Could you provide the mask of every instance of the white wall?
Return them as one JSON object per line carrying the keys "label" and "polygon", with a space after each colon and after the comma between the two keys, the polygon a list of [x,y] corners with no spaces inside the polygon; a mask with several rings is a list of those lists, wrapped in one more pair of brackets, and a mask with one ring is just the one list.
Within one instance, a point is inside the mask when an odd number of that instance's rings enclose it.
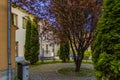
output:
{"label": "white wall", "polygon": [[[26,33],[25,35],[26,30],[22,28],[24,27],[22,25],[23,23],[22,24],[23,20],[22,22],[23,17],[25,17],[29,16],[31,19],[32,20],[34,16],[29,14],[25,11],[19,8],[13,8],[12,6],[12,13],[17,14],[18,18],[17,27],[20,29],[16,30],[16,41],[18,41],[18,56],[16,61],[19,61],[24,59],[24,49],[25,41],[25,37]],[[42,45],[39,45],[43,48],[44,48],[44,57],[52,57],[53,55],[53,51],[52,53],[53,47],[51,46],[49,46],[49,43],[47,43],[43,41],[42,40]],[[58,52],[59,47],[60,46],[56,45],[54,47],[55,55],[57,55],[57,50]],[[46,51],[46,44],[48,44],[48,46],[49,52],[47,55],[45,51]],[[40,25],[41,28],[43,24],[42,23],[42,22],[37,23]],[[42,55],[41,48],[40,49],[40,55]],[[39,29],[41,29],[40,27]],[[41,40],[40,43],[41,44]]]}
{"label": "white wall", "polygon": [[0,77],[0,80],[7,80],[7,76],[3,76],[5,77]]}
{"label": "white wall", "polygon": [[[41,56],[44,54],[44,56],[45,57],[52,57],[57,55],[57,52],[59,48],[59,45],[55,44],[54,45],[54,53],[53,50],[53,46],[50,46],[50,43],[48,43],[42,42],[42,49],[41,49],[42,51],[44,49],[44,53],[43,52],[43,51],[41,52],[40,53]],[[48,53],[46,53],[46,45],[48,45]],[[41,43],[40,42],[40,44],[41,44]]]}
{"label": "white wall", "polygon": [[23,17],[27,17],[28,15],[31,19],[34,18],[23,10],[19,8],[14,8],[12,7],[11,9],[12,13],[16,14],[17,16],[18,21],[17,19],[17,25],[18,29],[16,31],[16,42],[18,42],[18,55],[17,59],[20,59],[16,61],[23,60],[24,58],[24,49],[25,41],[25,37],[26,33],[25,35],[26,30],[22,28],[24,27],[21,25],[23,25],[22,21],[23,23],[22,19],[23,21]]}
{"label": "white wall", "polygon": [[[40,57],[52,57],[57,55],[57,52],[60,46],[51,41],[46,41],[46,40],[44,40],[44,36],[42,35],[39,37],[39,42],[40,42]],[[42,22],[37,23],[39,24],[40,28],[39,28],[40,30],[39,30],[39,34],[41,34],[42,33],[42,28],[46,26],[43,26],[44,25],[44,21]],[[46,53],[46,45],[48,45],[48,53]],[[53,52],[53,45],[54,45],[54,52]],[[50,45],[51,44],[51,42],[53,43],[53,45]],[[44,34],[44,35],[47,35],[47,34]],[[49,37],[49,35],[47,37]],[[50,33],[51,33],[51,32]],[[48,33],[49,34],[49,33]],[[52,36],[52,35],[51,35]]]}

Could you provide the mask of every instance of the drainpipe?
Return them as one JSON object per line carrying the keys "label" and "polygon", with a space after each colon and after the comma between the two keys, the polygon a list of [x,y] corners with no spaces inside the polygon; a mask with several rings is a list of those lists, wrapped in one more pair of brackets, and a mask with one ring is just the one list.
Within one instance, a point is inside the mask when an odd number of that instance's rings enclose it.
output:
{"label": "drainpipe", "polygon": [[12,73],[11,60],[11,0],[8,0],[8,31],[7,35],[8,33],[7,45],[8,43],[7,47],[8,51],[7,49],[8,57],[8,80],[12,80]]}

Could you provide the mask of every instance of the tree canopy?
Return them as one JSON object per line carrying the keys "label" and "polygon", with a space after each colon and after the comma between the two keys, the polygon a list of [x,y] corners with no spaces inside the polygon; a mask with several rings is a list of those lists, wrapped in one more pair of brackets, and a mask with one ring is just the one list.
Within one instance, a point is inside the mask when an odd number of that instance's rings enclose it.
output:
{"label": "tree canopy", "polygon": [[[49,4],[50,2],[50,5],[49,6],[45,6],[45,11],[46,9],[47,14],[44,15],[40,13],[39,12],[40,9],[38,8],[42,8],[40,6],[36,6],[33,4],[37,4],[36,5],[41,2],[45,2],[46,0],[29,0],[31,1],[17,0],[21,3],[16,3],[21,6],[26,5],[29,9],[30,10],[37,14],[39,14],[45,16],[48,14],[53,15],[47,18],[48,21],[53,20],[55,24],[49,27],[52,28],[55,35],[57,35],[59,39],[63,42],[67,42],[65,41],[69,40],[74,56],[74,60],[76,65],[76,71],[80,71],[80,68],[82,60],[84,56],[84,52],[90,45],[93,40],[93,34],[96,28],[96,25],[101,13],[101,7],[102,1],[100,0],[50,0]],[[47,0],[48,2],[49,0]]]}
{"label": "tree canopy", "polygon": [[96,2],[97,1],[91,0],[73,0],[75,1],[71,0],[52,0],[51,3],[51,11],[55,14],[56,20],[56,22],[57,26],[55,27],[57,31],[59,38],[65,42],[67,40],[69,40],[74,56],[74,60],[76,65],[76,71],[79,71],[80,69],[81,63],[84,56],[84,52],[90,45],[93,40],[93,34],[96,28],[96,25],[100,15],[101,11],[101,4]]}

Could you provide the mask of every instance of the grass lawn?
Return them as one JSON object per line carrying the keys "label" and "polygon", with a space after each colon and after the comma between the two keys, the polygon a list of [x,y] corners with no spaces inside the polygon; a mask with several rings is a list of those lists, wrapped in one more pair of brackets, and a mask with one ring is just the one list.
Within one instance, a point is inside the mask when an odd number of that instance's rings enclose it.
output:
{"label": "grass lawn", "polygon": [[93,61],[91,60],[82,60],[82,63],[86,63],[93,64]]}
{"label": "grass lawn", "polygon": [[60,72],[58,73],[65,75],[65,76],[69,76],[82,77],[87,77],[94,76],[94,70],[86,68],[81,68],[80,72],[75,72],[75,69],[70,67],[66,68],[63,68],[57,71]]}
{"label": "grass lawn", "polygon": [[63,61],[59,60],[44,60],[43,62],[41,61],[37,62],[36,65],[43,64],[48,64],[57,63],[61,63]]}
{"label": "grass lawn", "polygon": [[[75,69],[70,67],[66,68],[63,68],[59,70],[58,69],[58,73],[68,76],[82,77],[87,77],[94,76],[94,70],[86,68],[81,68],[80,72],[75,72]],[[62,61],[60,60],[44,60],[44,62],[38,61],[40,62],[38,62],[34,65],[30,65],[31,68],[34,68],[34,66],[36,70],[36,66],[38,66],[44,64],[51,64],[58,63],[62,63]],[[88,61],[84,60],[83,59],[82,63],[86,63],[91,64],[93,63],[92,60],[86,60]],[[69,62],[66,63],[74,63],[74,61],[72,60],[69,61]]]}
{"label": "grass lawn", "polygon": [[[31,65],[31,66],[35,66],[45,64],[51,64],[58,63],[62,63],[62,60],[58,59],[56,60],[44,60],[44,62],[40,61],[38,61],[35,65]],[[83,59],[82,63],[87,63],[92,64],[93,63],[92,60],[86,60],[88,61],[84,60]],[[68,62],[66,63],[74,63],[74,61],[72,59]]]}
{"label": "grass lawn", "polygon": [[[44,62],[40,61],[38,61],[35,65],[48,64],[58,63],[62,63],[62,60],[58,59],[59,60],[44,60]],[[75,61],[71,60],[68,62],[65,63],[73,63]]]}

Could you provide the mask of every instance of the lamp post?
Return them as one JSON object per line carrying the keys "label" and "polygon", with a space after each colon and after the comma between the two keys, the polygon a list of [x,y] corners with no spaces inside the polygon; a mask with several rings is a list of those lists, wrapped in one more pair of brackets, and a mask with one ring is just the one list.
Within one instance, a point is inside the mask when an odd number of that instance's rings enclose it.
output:
{"label": "lamp post", "polygon": [[8,22],[7,20],[8,26],[7,30],[8,28],[7,33],[8,31],[7,35],[8,33],[8,40],[7,38],[8,45],[7,46],[8,60],[8,80],[12,80],[12,75],[11,62],[11,0],[8,0],[8,20],[7,18]]}

